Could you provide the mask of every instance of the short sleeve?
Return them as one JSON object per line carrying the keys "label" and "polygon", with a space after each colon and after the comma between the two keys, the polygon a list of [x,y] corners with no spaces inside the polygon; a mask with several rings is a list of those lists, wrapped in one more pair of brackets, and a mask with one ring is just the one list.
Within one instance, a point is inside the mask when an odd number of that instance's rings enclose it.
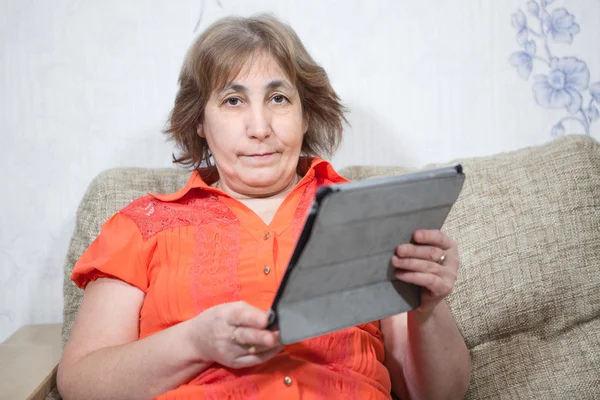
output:
{"label": "short sleeve", "polygon": [[138,227],[131,219],[118,212],[102,225],[100,233],[79,259],[76,264],[71,275],[71,279],[78,287],[85,289],[88,283],[102,277],[107,277],[121,280],[146,292],[148,285],[148,274],[147,257],[144,253],[144,240]]}

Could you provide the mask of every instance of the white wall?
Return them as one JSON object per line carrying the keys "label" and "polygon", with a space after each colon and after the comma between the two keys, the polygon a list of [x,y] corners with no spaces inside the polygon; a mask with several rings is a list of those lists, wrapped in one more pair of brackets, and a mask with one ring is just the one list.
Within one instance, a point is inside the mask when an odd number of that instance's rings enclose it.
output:
{"label": "white wall", "polygon": [[[532,77],[525,81],[508,59],[519,47],[510,16],[521,8],[532,23],[526,0],[478,0],[296,1],[192,0],[178,1],[156,0],[79,0],[0,0],[0,173],[2,191],[0,213],[0,341],[24,324],[61,321],[63,260],[74,225],[75,210],[90,179],[106,168],[122,166],[169,167],[172,147],[161,134],[175,94],[178,71],[202,9],[201,29],[217,18],[232,13],[244,15],[270,10],[294,27],[313,56],[326,68],[337,91],[351,110],[345,144],[333,160],[336,167],[352,164],[401,164],[415,166],[462,157],[491,154],[550,141],[552,127],[569,113],[564,109],[549,110],[537,105],[532,90],[535,75],[549,73],[542,61],[534,60]],[[576,56],[587,63],[592,83],[600,81],[600,1],[594,0],[554,1],[547,9],[567,8],[581,28],[571,45],[548,41],[553,57]],[[585,90],[585,71],[579,63],[574,87],[581,89],[586,108],[591,95]],[[564,125],[568,133],[584,133],[583,126],[572,120]],[[592,123],[588,133],[600,138],[600,122]],[[537,41],[537,55],[547,57],[542,40]],[[561,29],[571,26],[567,15]],[[539,32],[539,21],[532,26]]]}

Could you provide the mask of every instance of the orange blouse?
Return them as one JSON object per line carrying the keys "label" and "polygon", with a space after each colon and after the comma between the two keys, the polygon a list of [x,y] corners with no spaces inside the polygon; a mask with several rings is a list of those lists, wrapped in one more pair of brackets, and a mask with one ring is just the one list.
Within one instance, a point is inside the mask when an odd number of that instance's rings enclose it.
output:
{"label": "orange blouse", "polygon": [[[173,194],[145,196],[134,201],[104,223],[99,235],[78,261],[70,278],[81,288],[99,277],[109,277],[122,280],[144,291],[145,297],[140,313],[140,339],[192,318],[204,310],[218,304],[242,300],[265,311],[269,310],[300,233],[317,188],[321,185],[346,182],[325,160],[311,159],[307,173],[285,199],[269,225],[242,203],[205,183],[197,171],[192,174],[184,188]],[[241,370],[230,369],[215,363],[190,382],[161,395],[157,399],[290,399],[294,398],[313,399],[389,399],[391,388],[389,373],[383,364],[384,356],[383,338],[377,321],[289,345],[279,354],[261,365]]]}

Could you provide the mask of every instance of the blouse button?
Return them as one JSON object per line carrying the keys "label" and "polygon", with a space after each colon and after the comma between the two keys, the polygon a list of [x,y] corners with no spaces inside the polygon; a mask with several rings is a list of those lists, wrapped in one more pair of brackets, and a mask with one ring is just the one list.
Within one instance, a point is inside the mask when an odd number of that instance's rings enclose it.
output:
{"label": "blouse button", "polygon": [[288,376],[287,375],[284,379],[284,384],[289,387],[290,386],[292,385],[292,378]]}
{"label": "blouse button", "polygon": [[271,270],[269,266],[265,266],[263,271],[265,275],[268,275],[269,274]]}
{"label": "blouse button", "polygon": [[264,236],[263,240],[267,240],[269,238],[270,234],[269,232],[266,232]]}

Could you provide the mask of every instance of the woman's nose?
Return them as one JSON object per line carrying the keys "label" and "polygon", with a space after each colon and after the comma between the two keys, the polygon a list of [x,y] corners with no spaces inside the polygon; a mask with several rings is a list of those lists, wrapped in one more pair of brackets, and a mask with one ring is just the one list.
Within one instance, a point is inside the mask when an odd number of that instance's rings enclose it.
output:
{"label": "woman's nose", "polygon": [[271,127],[271,114],[267,107],[261,106],[255,106],[251,108],[246,129],[249,137],[254,138],[259,140],[263,140],[271,135],[272,132]]}

